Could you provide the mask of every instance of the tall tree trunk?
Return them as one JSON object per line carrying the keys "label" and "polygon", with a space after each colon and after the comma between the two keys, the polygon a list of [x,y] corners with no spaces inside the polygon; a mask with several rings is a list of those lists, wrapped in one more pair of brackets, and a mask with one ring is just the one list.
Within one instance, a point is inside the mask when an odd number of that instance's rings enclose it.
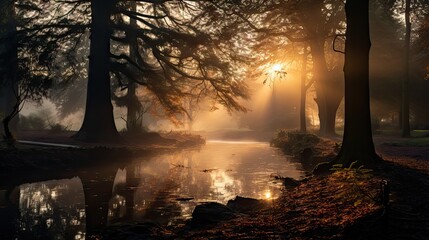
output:
{"label": "tall tree trunk", "polygon": [[410,137],[410,123],[409,119],[410,115],[409,93],[409,78],[410,52],[410,48],[411,26],[410,18],[411,4],[411,0],[406,0],[405,2],[406,6],[405,11],[405,23],[406,27],[405,42],[405,75],[404,80],[402,86],[402,137]]}
{"label": "tall tree trunk", "polygon": [[1,3],[0,32],[0,108],[0,115],[2,119],[3,126],[3,130],[2,132],[5,138],[10,140],[14,139],[10,130],[16,129],[18,121],[19,104],[18,97],[18,88],[17,67],[18,69],[17,60],[18,56],[17,55],[18,50],[17,43],[16,21],[14,0],[7,0]]}
{"label": "tall tree trunk", "polygon": [[[139,100],[136,95],[137,84],[131,80],[128,82],[127,91],[127,130],[131,132],[141,132],[142,128],[141,109]],[[138,61],[137,56],[138,50],[138,46],[137,37],[132,31],[126,36],[130,39],[129,48],[129,54],[131,59],[136,62]],[[137,11],[137,6],[136,2],[130,2],[130,11],[135,12]],[[137,21],[133,17],[130,21],[130,26],[133,28],[137,28]]]}
{"label": "tall tree trunk", "polygon": [[120,138],[114,122],[113,109],[111,101],[111,91],[109,67],[110,65],[110,37],[111,33],[110,24],[110,18],[115,0],[91,0],[92,19],[90,43],[90,52],[89,69],[87,93],[87,97],[85,113],[83,124],[79,131],[74,137],[80,140],[94,142],[117,142]]}
{"label": "tall tree trunk", "polygon": [[307,77],[307,57],[308,59],[307,45],[305,45],[303,55],[301,71],[301,89],[300,104],[300,130],[301,132],[305,132],[307,131],[306,124],[306,108],[305,110],[306,104],[306,97],[307,89],[306,85]]}
{"label": "tall tree trunk", "polygon": [[345,125],[343,139],[343,143],[339,154],[334,162],[342,164],[345,168],[349,166],[356,161],[356,166],[365,165],[369,165],[380,159],[376,154],[374,147],[372,136],[370,109],[369,80],[369,55],[371,44],[369,30],[369,0],[347,0],[345,5],[347,23],[346,38],[346,49],[344,70],[345,78]]}

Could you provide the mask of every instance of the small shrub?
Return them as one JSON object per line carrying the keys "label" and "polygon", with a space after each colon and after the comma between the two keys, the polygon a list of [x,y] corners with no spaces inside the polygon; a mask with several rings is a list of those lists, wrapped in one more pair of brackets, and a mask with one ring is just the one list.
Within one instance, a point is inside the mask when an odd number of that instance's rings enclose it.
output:
{"label": "small shrub", "polygon": [[288,154],[295,155],[301,153],[304,149],[309,148],[313,149],[315,145],[319,143],[321,139],[317,136],[313,134],[309,133],[305,133],[296,131],[289,132],[285,130],[279,130],[276,135],[276,136],[271,142],[271,146],[277,147],[281,149]]}

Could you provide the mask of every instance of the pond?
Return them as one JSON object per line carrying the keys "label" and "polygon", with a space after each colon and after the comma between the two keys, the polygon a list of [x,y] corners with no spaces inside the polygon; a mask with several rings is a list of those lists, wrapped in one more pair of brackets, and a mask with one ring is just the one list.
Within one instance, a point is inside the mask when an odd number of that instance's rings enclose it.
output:
{"label": "pond", "polygon": [[[289,177],[296,179],[301,179],[305,175],[299,163],[294,162],[278,150],[270,147],[268,143],[250,142],[208,141],[206,145],[200,148],[183,150],[172,153],[153,156],[149,158],[136,158],[124,168],[104,166],[79,172],[72,178],[23,184],[15,187],[12,191],[1,191],[2,197],[0,203],[3,207],[1,221],[3,227],[8,226],[9,235],[22,239],[85,239],[85,234],[95,234],[100,231],[107,225],[119,222],[136,221],[149,221],[164,225],[180,225],[190,218],[193,210],[198,204],[214,201],[226,204],[228,200],[239,196],[270,200],[278,198],[282,185],[271,176],[275,175]],[[9,201],[4,198],[7,194]]]}

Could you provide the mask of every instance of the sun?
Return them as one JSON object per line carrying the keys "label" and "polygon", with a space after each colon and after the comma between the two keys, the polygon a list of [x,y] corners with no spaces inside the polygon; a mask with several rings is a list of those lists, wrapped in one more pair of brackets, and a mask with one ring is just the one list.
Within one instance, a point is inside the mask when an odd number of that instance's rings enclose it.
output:
{"label": "sun", "polygon": [[272,64],[270,68],[270,72],[276,73],[282,70],[283,69],[283,65],[279,63],[275,63],[277,64]]}
{"label": "sun", "polygon": [[277,78],[277,77],[285,75],[286,73],[284,64],[280,63],[271,63],[273,64],[269,64],[266,69],[267,74],[271,75],[270,76],[270,77]]}

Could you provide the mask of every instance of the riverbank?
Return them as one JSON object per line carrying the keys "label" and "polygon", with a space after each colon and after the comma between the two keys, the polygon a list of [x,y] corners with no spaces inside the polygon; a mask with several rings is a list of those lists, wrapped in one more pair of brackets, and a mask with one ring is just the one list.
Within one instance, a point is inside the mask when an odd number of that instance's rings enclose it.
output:
{"label": "riverbank", "polygon": [[[147,133],[129,136],[125,136],[122,144],[106,144],[90,143],[77,141],[70,137],[76,132],[28,131],[26,132],[18,132],[16,135],[17,141],[14,148],[10,148],[4,143],[0,143],[0,179],[4,176],[9,179],[3,181],[1,185],[7,184],[11,185],[26,181],[28,179],[34,181],[67,176],[80,169],[101,167],[107,165],[120,167],[124,166],[130,161],[137,156],[150,156],[175,151],[180,149],[200,146],[206,142],[202,137],[178,132],[173,132],[161,134],[155,133]],[[14,179],[9,178],[10,175],[15,175]]]}

